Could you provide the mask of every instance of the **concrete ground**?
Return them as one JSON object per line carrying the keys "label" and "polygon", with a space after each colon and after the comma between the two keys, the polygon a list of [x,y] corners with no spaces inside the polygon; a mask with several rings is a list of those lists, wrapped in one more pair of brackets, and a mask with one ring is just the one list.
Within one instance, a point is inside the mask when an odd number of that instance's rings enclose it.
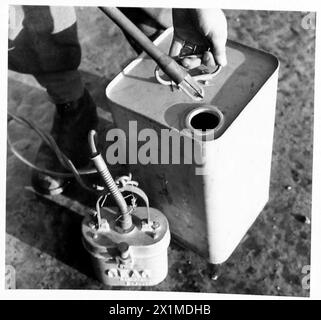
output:
{"label": "concrete ground", "polygon": [[[315,30],[303,28],[301,22],[306,13],[293,12],[243,11],[226,11],[229,28],[229,38],[257,48],[266,50],[276,55],[281,63],[279,81],[270,192],[270,201],[228,261],[220,267],[214,277],[212,268],[199,256],[174,244],[169,247],[169,274],[165,281],[155,287],[137,289],[146,290],[209,292],[301,296],[308,296],[310,292],[302,287],[303,267],[310,264],[310,224],[312,173],[312,137],[313,115],[314,55]],[[16,268],[16,288],[55,289],[109,289],[93,278],[88,259],[80,241],[80,217],[72,211],[41,198],[25,189],[30,183],[30,170],[8,151],[7,169],[6,264]],[[77,8],[80,39],[83,51],[81,68],[84,80],[99,106],[106,106],[104,88],[122,68],[136,56],[117,27],[95,8]],[[8,80],[8,109],[32,119],[49,131],[54,107],[48,100],[44,90],[29,76],[10,72]],[[39,144],[38,138],[20,125],[10,122],[7,127],[16,147],[32,160]],[[110,114],[104,113],[105,121],[111,121]]]}

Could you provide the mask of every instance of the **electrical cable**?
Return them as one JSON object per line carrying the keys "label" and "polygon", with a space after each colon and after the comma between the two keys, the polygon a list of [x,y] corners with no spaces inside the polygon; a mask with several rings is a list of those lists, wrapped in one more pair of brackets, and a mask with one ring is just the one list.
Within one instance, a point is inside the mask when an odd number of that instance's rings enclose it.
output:
{"label": "electrical cable", "polygon": [[56,155],[58,160],[63,167],[72,172],[59,172],[39,167],[25,158],[14,146],[9,136],[9,132],[7,135],[7,141],[10,149],[15,156],[21,161],[28,166],[37,171],[47,175],[60,177],[63,178],[70,178],[74,177],[79,184],[85,189],[92,192],[97,192],[101,195],[101,191],[88,186],[86,184],[81,177],[83,175],[97,174],[97,170],[95,168],[89,169],[83,169],[77,170],[73,163],[60,149],[52,136],[41,129],[30,121],[23,117],[14,114],[8,111],[8,116],[17,122],[27,127],[36,132],[41,139],[47,144]]}

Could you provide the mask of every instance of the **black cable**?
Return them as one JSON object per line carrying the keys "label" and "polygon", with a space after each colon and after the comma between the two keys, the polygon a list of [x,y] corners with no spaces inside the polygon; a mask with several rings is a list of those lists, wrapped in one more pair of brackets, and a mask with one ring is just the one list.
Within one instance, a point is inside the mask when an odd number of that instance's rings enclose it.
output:
{"label": "black cable", "polygon": [[8,116],[17,122],[28,127],[36,132],[45,143],[52,149],[61,165],[66,169],[72,172],[69,173],[65,172],[60,172],[54,171],[39,167],[31,162],[21,155],[19,151],[15,148],[9,136],[9,131],[7,137],[7,141],[10,149],[15,156],[21,161],[31,168],[47,175],[60,177],[63,178],[70,178],[74,177],[79,184],[85,189],[92,192],[101,193],[97,190],[91,187],[87,186],[81,177],[81,175],[88,175],[97,173],[97,171],[94,167],[93,169],[81,170],[76,169],[72,162],[60,149],[51,135],[47,133],[38,127],[29,120],[23,117],[15,115],[8,111]]}

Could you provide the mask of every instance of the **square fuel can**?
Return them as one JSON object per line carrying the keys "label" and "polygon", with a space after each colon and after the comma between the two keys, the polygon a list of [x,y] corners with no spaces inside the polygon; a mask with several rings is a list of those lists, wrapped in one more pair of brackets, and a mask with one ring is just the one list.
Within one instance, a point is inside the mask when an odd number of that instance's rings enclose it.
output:
{"label": "square fuel can", "polygon": [[[144,53],[126,67],[107,87],[106,94],[117,128],[122,129],[124,133],[121,140],[126,151],[126,163],[130,165],[130,170],[148,195],[152,206],[160,210],[167,216],[172,236],[184,246],[192,249],[212,263],[217,264],[226,261],[262,210],[269,199],[269,188],[279,63],[276,57],[265,52],[245,46],[233,41],[228,41],[226,46],[228,63],[207,85],[204,81],[204,99],[196,102],[176,88],[158,83],[154,74],[156,63]],[[168,52],[172,37],[172,29],[168,29],[154,42],[164,52]]]}

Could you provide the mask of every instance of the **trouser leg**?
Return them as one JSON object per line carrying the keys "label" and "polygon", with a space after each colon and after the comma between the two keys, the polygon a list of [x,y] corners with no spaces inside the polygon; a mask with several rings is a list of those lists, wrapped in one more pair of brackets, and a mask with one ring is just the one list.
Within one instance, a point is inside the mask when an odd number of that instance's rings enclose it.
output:
{"label": "trouser leg", "polygon": [[54,103],[59,104],[77,100],[83,95],[84,88],[78,68],[81,58],[81,51],[78,39],[76,17],[73,7],[26,6],[14,6],[17,13],[15,24],[11,29],[18,29],[18,32],[13,32],[14,36],[9,41],[9,45],[8,64],[10,69],[18,72],[32,74],[47,91]]}

